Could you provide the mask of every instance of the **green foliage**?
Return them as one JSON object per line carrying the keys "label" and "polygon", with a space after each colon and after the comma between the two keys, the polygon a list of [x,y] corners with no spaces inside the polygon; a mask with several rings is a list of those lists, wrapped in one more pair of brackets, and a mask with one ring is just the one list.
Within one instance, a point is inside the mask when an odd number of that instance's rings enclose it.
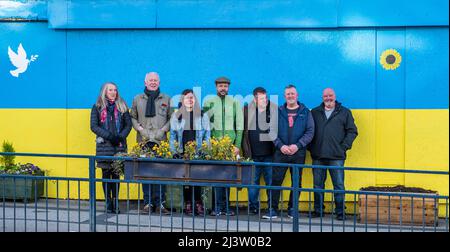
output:
{"label": "green foliage", "polygon": [[[120,176],[123,176],[124,174],[124,162],[125,161],[117,159],[119,160],[113,160],[112,164],[111,165],[112,168],[114,173]],[[126,157],[129,155],[126,153],[120,152],[114,155],[116,157]]]}
{"label": "green foliage", "polygon": [[[0,158],[0,174],[4,174],[25,175],[45,175],[45,171],[41,169],[37,166],[33,164],[29,163],[23,164],[18,163],[17,165],[15,162],[15,155],[2,155]],[[2,152],[15,153],[15,150],[12,143],[4,141],[2,147]]]}
{"label": "green foliage", "polygon": [[[0,162],[4,169],[10,169],[14,167],[15,165],[15,157],[13,154],[12,156],[2,155],[0,158]],[[4,141],[2,147],[2,152],[16,153],[15,152],[15,148],[14,150],[13,144],[7,141]]]}

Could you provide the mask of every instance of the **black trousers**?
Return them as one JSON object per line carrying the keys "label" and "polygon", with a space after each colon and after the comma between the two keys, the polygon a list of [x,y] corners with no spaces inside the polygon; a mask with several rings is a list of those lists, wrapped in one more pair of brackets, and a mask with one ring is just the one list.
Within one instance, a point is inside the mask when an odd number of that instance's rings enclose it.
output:
{"label": "black trousers", "polygon": [[[202,187],[198,186],[192,187],[194,186],[184,186],[183,194],[184,198],[184,202],[191,202],[202,201],[201,195],[202,193]],[[194,201],[192,201],[192,196],[194,196]]]}
{"label": "black trousers", "polygon": [[[113,197],[114,198],[118,198],[120,183],[112,183],[102,182],[102,186],[104,191],[105,196],[105,200],[107,200],[107,203],[112,202]],[[112,169],[102,169],[102,178],[105,179],[120,179],[120,177],[118,174],[114,173]]]}
{"label": "black trousers", "polygon": [[[277,150],[274,155],[274,163],[284,163],[301,164],[305,164],[305,154],[300,151],[293,155],[284,155],[281,151]],[[286,167],[281,167],[273,166],[272,181],[272,186],[281,186],[284,180],[286,172],[288,168]],[[269,193],[269,197],[270,207],[277,212],[278,208],[278,204],[280,199],[280,195],[281,191],[279,190],[271,190]],[[289,209],[293,207],[293,192],[290,190],[288,206]],[[301,188],[302,168],[298,168],[299,174],[299,188]],[[293,181],[294,177],[293,174],[293,170],[290,166],[289,168],[291,175],[291,186],[293,185]],[[299,195],[300,198],[300,192]]]}

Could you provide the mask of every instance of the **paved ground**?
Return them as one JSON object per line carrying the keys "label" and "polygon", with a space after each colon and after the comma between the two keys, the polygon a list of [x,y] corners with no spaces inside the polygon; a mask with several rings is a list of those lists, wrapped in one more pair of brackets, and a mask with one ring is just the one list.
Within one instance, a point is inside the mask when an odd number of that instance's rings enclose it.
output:
{"label": "paved ground", "polygon": [[[162,216],[158,213],[144,214],[138,210],[137,202],[120,202],[121,213],[117,215],[104,213],[104,202],[97,202],[96,229],[101,232],[178,232],[182,231],[191,232],[236,232],[292,232],[292,221],[284,212],[282,217],[274,220],[263,220],[257,215],[248,216],[246,209],[241,209],[239,215],[232,217],[222,216],[218,217],[208,216],[198,216],[194,217],[175,212],[170,216]],[[52,200],[42,200],[25,204],[21,202],[0,202],[0,232],[89,232],[89,201],[82,201]],[[322,218],[309,219],[306,213],[301,213],[299,221],[299,232],[385,232],[389,231],[394,232],[421,232],[448,231],[448,220],[439,219],[436,227],[431,226],[389,225],[381,225],[360,223],[355,215],[349,215],[345,221],[335,220],[330,214]]]}

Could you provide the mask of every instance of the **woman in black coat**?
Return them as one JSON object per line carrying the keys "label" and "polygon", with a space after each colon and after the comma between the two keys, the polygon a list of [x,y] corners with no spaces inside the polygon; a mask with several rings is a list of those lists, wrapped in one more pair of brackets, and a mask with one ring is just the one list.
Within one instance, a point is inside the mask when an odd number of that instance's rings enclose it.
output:
{"label": "woman in black coat", "polygon": [[[132,124],[130,115],[126,103],[120,96],[116,85],[112,82],[106,82],[102,87],[98,98],[91,111],[91,129],[96,135],[96,156],[113,156],[120,152],[127,152],[127,146],[126,139],[131,130]],[[119,184],[102,182],[105,195],[106,205],[108,213],[119,213],[118,204],[118,194]],[[121,177],[114,172],[111,165],[113,160],[97,160],[97,167],[102,168],[102,179],[118,179]]]}

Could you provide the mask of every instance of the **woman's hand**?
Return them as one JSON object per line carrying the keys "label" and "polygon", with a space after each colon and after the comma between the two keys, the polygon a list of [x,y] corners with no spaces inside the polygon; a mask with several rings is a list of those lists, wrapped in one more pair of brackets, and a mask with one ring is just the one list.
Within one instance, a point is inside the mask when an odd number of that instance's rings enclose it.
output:
{"label": "woman's hand", "polygon": [[114,135],[110,141],[113,146],[119,146],[122,140],[120,136],[116,135]]}

